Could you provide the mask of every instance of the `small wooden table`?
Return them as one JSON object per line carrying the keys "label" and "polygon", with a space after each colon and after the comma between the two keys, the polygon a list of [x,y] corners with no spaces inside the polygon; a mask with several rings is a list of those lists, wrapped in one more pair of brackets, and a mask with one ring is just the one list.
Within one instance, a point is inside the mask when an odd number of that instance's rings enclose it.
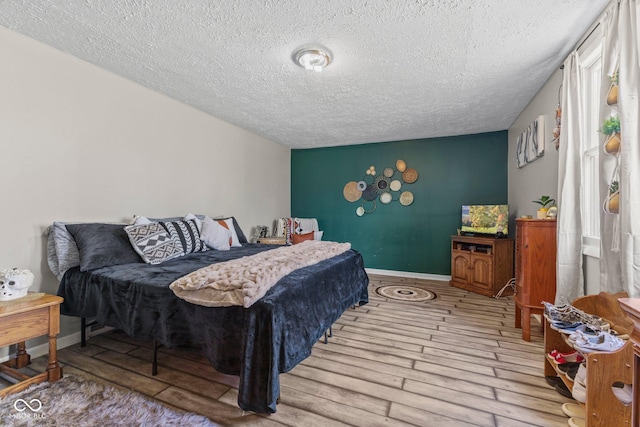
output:
{"label": "small wooden table", "polygon": [[285,237],[262,237],[257,239],[257,243],[263,244],[280,245],[285,245],[286,241]]}
{"label": "small wooden table", "polygon": [[[0,347],[17,344],[16,357],[0,365],[0,371],[20,381],[19,382],[0,391],[0,398],[12,393],[20,391],[31,385],[46,381],[54,382],[62,378],[62,369],[57,362],[57,348],[56,337],[60,330],[60,305],[63,301],[62,297],[41,293],[30,293],[26,296],[18,299],[7,301],[0,301]],[[25,340],[47,335],[49,339],[49,350],[47,371],[32,378],[16,370],[27,366],[30,362],[30,356],[26,350]]]}

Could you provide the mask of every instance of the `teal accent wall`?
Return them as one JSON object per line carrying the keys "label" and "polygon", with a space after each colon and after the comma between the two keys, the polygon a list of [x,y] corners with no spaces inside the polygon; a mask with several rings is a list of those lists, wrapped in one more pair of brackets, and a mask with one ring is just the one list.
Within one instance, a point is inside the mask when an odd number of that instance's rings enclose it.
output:
{"label": "teal accent wall", "polygon": [[[367,268],[446,275],[450,275],[450,238],[460,226],[462,204],[506,204],[508,199],[507,174],[508,136],[506,131],[481,134],[313,149],[297,149],[291,151],[291,217],[316,217],[324,234],[323,240],[348,242],[362,254]],[[361,181],[370,165],[375,166],[377,175],[381,175],[386,167],[394,167],[398,159],[404,160],[406,164],[419,172],[419,178],[414,184],[404,184],[400,191],[409,190],[414,194],[414,203],[405,207],[396,201],[385,205],[378,201],[375,212],[359,217],[355,213],[362,200],[350,203],[343,197],[343,188],[348,181]]]}

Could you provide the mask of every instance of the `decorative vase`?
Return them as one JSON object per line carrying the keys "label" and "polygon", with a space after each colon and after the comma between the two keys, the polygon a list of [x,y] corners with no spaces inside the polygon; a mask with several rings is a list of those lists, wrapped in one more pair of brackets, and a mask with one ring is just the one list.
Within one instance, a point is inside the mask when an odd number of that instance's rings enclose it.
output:
{"label": "decorative vase", "polygon": [[34,276],[30,270],[22,270],[14,268],[12,269],[5,269],[0,272],[0,301],[6,301],[21,298],[27,295],[29,287],[33,284]]}
{"label": "decorative vase", "polygon": [[604,147],[605,152],[609,154],[616,155],[619,153],[621,144],[620,137],[619,133],[616,132],[610,135],[609,135],[605,142]]}
{"label": "decorative vase", "polygon": [[547,216],[548,208],[544,207],[543,208],[539,208],[537,211],[537,219],[545,219]]}
{"label": "decorative vase", "polygon": [[613,105],[617,104],[618,98],[618,85],[611,83],[607,96],[606,101],[608,105]]}
{"label": "decorative vase", "polygon": [[605,201],[604,206],[604,210],[606,213],[610,213],[615,214],[619,213],[619,191],[615,191],[615,192],[610,194]]}

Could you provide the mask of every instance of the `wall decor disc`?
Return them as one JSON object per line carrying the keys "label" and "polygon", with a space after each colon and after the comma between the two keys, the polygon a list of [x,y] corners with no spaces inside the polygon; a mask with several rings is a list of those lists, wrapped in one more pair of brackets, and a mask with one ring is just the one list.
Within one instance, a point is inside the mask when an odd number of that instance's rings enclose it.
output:
{"label": "wall decor disc", "polygon": [[413,202],[414,198],[413,194],[409,191],[405,191],[400,195],[400,199],[399,200],[401,205],[406,206],[410,206]]}
{"label": "wall decor disc", "polygon": [[399,191],[402,185],[400,180],[392,180],[390,184],[390,189],[393,191]]}
{"label": "wall decor disc", "polygon": [[398,159],[396,162],[396,168],[399,172],[403,173],[406,169],[406,164],[404,160]]}
{"label": "wall decor disc", "polygon": [[387,192],[383,193],[382,193],[379,198],[381,203],[386,204],[390,203],[392,201],[392,197],[391,193]]}
{"label": "wall decor disc", "polygon": [[376,293],[382,297],[409,302],[420,302],[432,300],[436,298],[436,294],[431,291],[414,286],[404,285],[382,285],[376,289]]}
{"label": "wall decor disc", "polygon": [[395,171],[391,168],[385,168],[383,174],[385,177],[389,178],[393,176],[394,172]]}
{"label": "wall decor disc", "polygon": [[364,181],[358,181],[356,187],[358,191],[363,192],[367,187],[367,183]]}
{"label": "wall decor disc", "polygon": [[376,199],[378,195],[378,192],[376,188],[372,185],[368,185],[364,191],[362,193],[362,198],[366,201],[372,201]]}
{"label": "wall decor disc", "polygon": [[356,209],[356,215],[361,217],[362,216],[363,216],[365,212],[364,207],[360,206]]}
{"label": "wall decor disc", "polygon": [[379,176],[374,179],[374,186],[377,190],[379,194],[383,192],[388,191],[389,184],[389,180],[383,176]]}
{"label": "wall decor disc", "polygon": [[412,168],[408,168],[403,172],[402,176],[402,179],[407,183],[413,183],[417,181],[418,177],[418,173],[416,169]]}
{"label": "wall decor disc", "polygon": [[362,195],[362,192],[358,190],[356,181],[350,181],[345,185],[343,190],[343,194],[346,200],[350,202],[354,202],[360,199]]}
{"label": "wall decor disc", "polygon": [[364,213],[372,213],[376,210],[377,206],[376,202],[374,199],[373,201],[369,201],[373,204],[369,209],[365,208],[365,202],[362,203],[362,206],[364,210]]}

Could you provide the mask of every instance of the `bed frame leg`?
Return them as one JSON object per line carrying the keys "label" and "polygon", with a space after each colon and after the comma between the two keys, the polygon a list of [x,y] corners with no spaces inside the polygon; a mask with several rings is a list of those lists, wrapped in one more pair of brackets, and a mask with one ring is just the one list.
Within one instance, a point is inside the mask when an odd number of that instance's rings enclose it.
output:
{"label": "bed frame leg", "polygon": [[81,347],[86,347],[86,319],[87,318],[83,317],[81,319]]}
{"label": "bed frame leg", "polygon": [[153,349],[152,371],[152,376],[156,376],[158,371],[157,355],[157,351],[159,346],[157,340],[154,340]]}
{"label": "bed frame leg", "polygon": [[324,344],[328,344],[328,337],[332,337],[332,326],[330,326],[328,330],[324,332]]}

